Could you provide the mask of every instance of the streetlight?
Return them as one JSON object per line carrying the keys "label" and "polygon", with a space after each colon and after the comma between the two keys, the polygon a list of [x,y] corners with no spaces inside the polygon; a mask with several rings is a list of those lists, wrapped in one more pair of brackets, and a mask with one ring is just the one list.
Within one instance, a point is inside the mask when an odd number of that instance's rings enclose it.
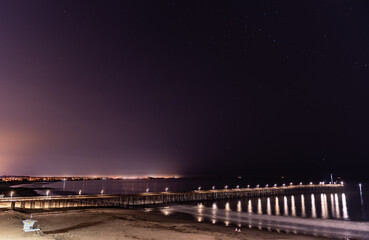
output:
{"label": "streetlight", "polygon": [[149,188],[147,188],[146,191],[147,194],[149,192]]}
{"label": "streetlight", "polygon": [[238,186],[237,184],[236,189],[239,189],[239,185]]}
{"label": "streetlight", "polygon": [[83,190],[79,190],[79,195],[81,195],[82,191]]}
{"label": "streetlight", "polygon": [[291,182],[290,185],[291,186],[294,184]]}
{"label": "streetlight", "polygon": [[247,185],[247,188],[251,187],[249,186],[251,185]]}
{"label": "streetlight", "polygon": [[105,194],[104,193],[104,190],[101,190],[101,195]]}
{"label": "streetlight", "polygon": [[274,187],[277,187],[277,184],[274,184]]}
{"label": "streetlight", "polygon": [[201,190],[201,186],[199,186],[198,189],[199,192]]}
{"label": "streetlight", "polygon": [[212,190],[216,189],[215,188],[215,186],[212,186]]}
{"label": "streetlight", "polygon": [[228,186],[227,185],[223,188],[228,189]]}
{"label": "streetlight", "polygon": [[257,183],[256,188],[259,188],[260,185],[258,184]]}
{"label": "streetlight", "polygon": [[169,189],[167,186],[165,189],[165,191],[166,193]]}
{"label": "streetlight", "polygon": [[285,184],[281,185],[284,187],[285,187]]}
{"label": "streetlight", "polygon": [[269,187],[269,185],[267,183],[265,187]]}
{"label": "streetlight", "polygon": [[304,183],[301,182],[298,184],[302,185]]}
{"label": "streetlight", "polygon": [[13,196],[14,192],[12,190],[10,193],[11,199]]}
{"label": "streetlight", "polygon": [[49,190],[47,190],[46,192],[47,198],[49,195]]}

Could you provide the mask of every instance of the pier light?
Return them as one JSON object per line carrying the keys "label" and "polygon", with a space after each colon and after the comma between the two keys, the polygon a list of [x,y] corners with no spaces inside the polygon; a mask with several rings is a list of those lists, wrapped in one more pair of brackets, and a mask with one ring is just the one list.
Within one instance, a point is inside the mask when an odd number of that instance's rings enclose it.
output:
{"label": "pier light", "polygon": [[334,184],[337,184],[337,182],[334,182]]}
{"label": "pier light", "polygon": [[237,184],[236,189],[239,189],[239,185],[238,186]]}
{"label": "pier light", "polygon": [[146,191],[147,194],[149,192],[149,188],[147,188]]}
{"label": "pier light", "polygon": [[215,190],[215,186],[212,186],[212,190]]}
{"label": "pier light", "polygon": [[313,185],[313,182],[308,183],[311,185]]}
{"label": "pier light", "polygon": [[100,194],[101,192],[102,196],[104,194],[104,190],[101,190]]}
{"label": "pier light", "polygon": [[258,184],[257,183],[256,188],[259,188],[261,186]]}
{"label": "pier light", "polygon": [[10,193],[11,199],[13,196],[14,192],[12,190]]}
{"label": "pier light", "polygon": [[223,188],[228,189],[228,185],[224,185],[226,186]]}
{"label": "pier light", "polygon": [[165,192],[168,192],[169,188],[167,186],[165,189]]}
{"label": "pier light", "polygon": [[267,183],[265,187],[269,187],[269,185]]}
{"label": "pier light", "polygon": [[344,184],[342,180],[341,183],[342,186]]}
{"label": "pier light", "polygon": [[325,182],[323,180],[322,185],[325,185]]}
{"label": "pier light", "polygon": [[290,185],[291,186],[294,184],[291,182]]}
{"label": "pier light", "polygon": [[46,192],[47,198],[49,196],[49,192],[51,191],[47,190]]}
{"label": "pier light", "polygon": [[274,184],[274,187],[277,187],[277,184]]}
{"label": "pier light", "polygon": [[298,184],[302,185],[304,183],[301,182]]}
{"label": "pier light", "polygon": [[82,191],[83,190],[79,190],[79,195],[81,195]]}
{"label": "pier light", "polygon": [[285,184],[281,185],[284,187],[285,187]]}
{"label": "pier light", "polygon": [[199,186],[198,189],[199,192],[201,190],[201,186]]}
{"label": "pier light", "polygon": [[251,187],[249,186],[251,185],[247,185],[247,188]]}

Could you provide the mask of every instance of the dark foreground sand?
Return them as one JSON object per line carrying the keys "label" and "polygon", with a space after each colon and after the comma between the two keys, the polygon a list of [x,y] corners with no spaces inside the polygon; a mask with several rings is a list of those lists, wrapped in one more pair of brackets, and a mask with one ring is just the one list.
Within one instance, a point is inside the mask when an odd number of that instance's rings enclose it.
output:
{"label": "dark foreground sand", "polygon": [[123,239],[136,239],[149,240],[154,239],[187,240],[201,239],[202,240],[219,240],[246,239],[250,240],[273,239],[286,239],[311,240],[326,239],[309,236],[272,232],[250,229],[242,229],[241,233],[233,232],[234,228],[206,223],[198,223],[185,220],[170,216],[164,216],[153,213],[148,213],[138,210],[114,209],[85,209],[81,210],[75,210],[33,213],[33,218],[39,221],[38,223],[41,228],[40,233],[33,232],[27,233],[23,232],[21,219],[29,218],[30,214],[13,211],[0,211],[0,240],[17,239],[25,239],[29,240],[38,239],[45,239],[65,240],[74,239],[78,240]]}

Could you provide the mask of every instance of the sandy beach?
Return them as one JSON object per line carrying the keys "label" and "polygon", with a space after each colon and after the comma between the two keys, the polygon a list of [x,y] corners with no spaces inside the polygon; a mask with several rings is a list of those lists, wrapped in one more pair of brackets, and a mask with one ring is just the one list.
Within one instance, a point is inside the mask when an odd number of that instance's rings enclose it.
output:
{"label": "sandy beach", "polygon": [[31,232],[27,233],[23,232],[21,220],[29,218],[30,213],[25,213],[9,210],[0,212],[0,240],[21,239],[53,239],[62,240],[77,239],[75,240],[90,239],[94,240],[103,239],[136,239],[148,240],[161,239],[184,240],[200,239],[203,240],[218,240],[223,239],[227,240],[240,239],[254,240],[275,239],[284,239],[311,240],[326,239],[310,236],[263,231],[254,229],[244,229],[239,233],[234,231],[233,227],[227,227],[219,225],[213,225],[209,223],[198,223],[171,216],[164,216],[153,213],[149,213],[139,210],[115,209],[80,209],[78,210],[44,212],[32,213],[34,219],[38,220],[38,225],[42,230],[39,232]]}

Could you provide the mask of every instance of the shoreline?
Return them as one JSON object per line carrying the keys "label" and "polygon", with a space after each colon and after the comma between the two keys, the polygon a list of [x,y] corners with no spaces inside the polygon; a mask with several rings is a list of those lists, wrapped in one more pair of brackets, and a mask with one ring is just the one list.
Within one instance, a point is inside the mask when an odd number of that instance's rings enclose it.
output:
{"label": "shoreline", "polygon": [[32,212],[8,211],[0,211],[0,239],[8,240],[17,239],[57,239],[61,240],[67,239],[90,240],[105,239],[166,239],[189,240],[201,239],[208,240],[217,239],[234,240],[238,239],[257,240],[274,239],[321,240],[329,238],[311,236],[309,235],[280,233],[272,231],[244,228],[242,228],[242,232],[235,232],[233,228],[204,222],[200,223],[184,219],[174,216],[166,216],[151,212],[146,212],[142,210],[130,209],[97,208],[95,209],[76,209],[41,212],[33,212],[32,213],[33,219],[38,220],[38,225],[41,229],[40,233],[31,232],[27,233],[23,232],[21,220],[29,218]]}

